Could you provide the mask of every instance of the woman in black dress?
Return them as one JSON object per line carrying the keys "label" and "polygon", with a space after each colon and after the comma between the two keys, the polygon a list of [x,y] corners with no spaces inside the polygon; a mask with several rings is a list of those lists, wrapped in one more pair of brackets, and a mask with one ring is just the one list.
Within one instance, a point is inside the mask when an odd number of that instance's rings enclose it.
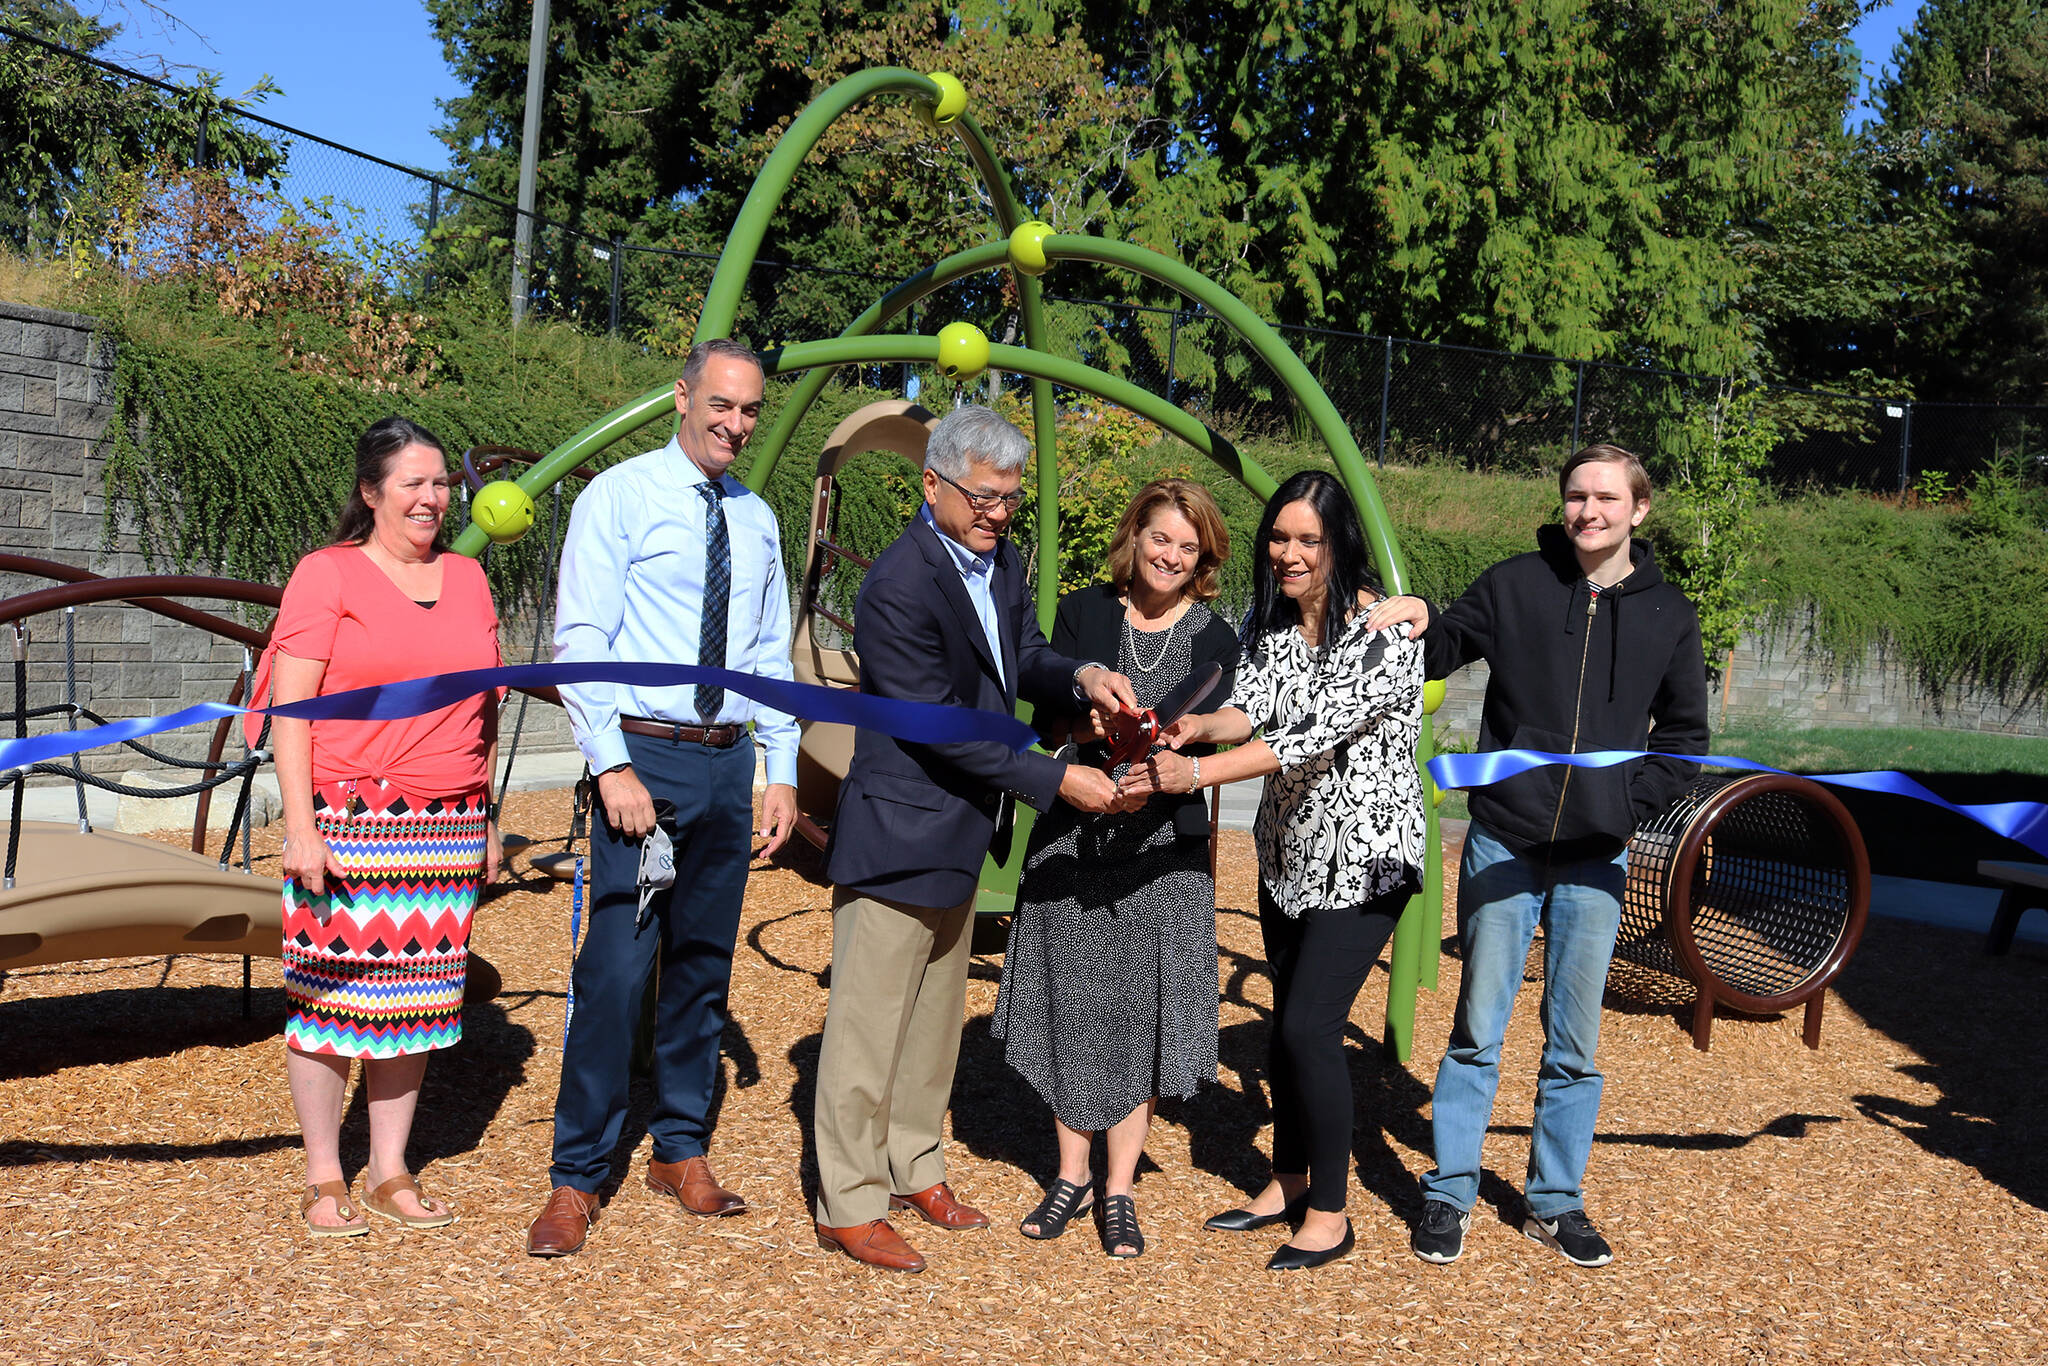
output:
{"label": "woman in black dress", "polygon": [[[1100,1194],[1103,1247],[1113,1256],[1134,1257],[1144,1250],[1131,1191],[1158,1095],[1186,1097],[1217,1074],[1218,975],[1208,813],[1200,797],[1161,795],[1118,813],[1093,816],[1061,804],[1037,821],[1027,853],[992,1032],[1006,1041],[1006,1058],[1051,1105],[1060,1157],[1058,1177],[1019,1228],[1030,1238],[1053,1239],[1094,1200],[1090,1151],[1094,1132],[1106,1132],[1107,1159]],[[1233,630],[1204,605],[1215,596],[1229,538],[1213,498],[1198,484],[1171,478],[1146,485],[1124,511],[1108,556],[1109,582],[1076,591],[1061,600],[1050,638],[1055,651],[1108,662],[1131,679],[1140,706],[1153,707],[1200,664],[1214,660],[1225,672],[1214,697],[1228,696],[1239,651]],[[1088,716],[1054,717],[1046,741],[1082,740],[1087,758],[1108,760]]]}
{"label": "woman in black dress", "polygon": [[[1346,1254],[1355,1238],[1345,1211],[1354,1117],[1342,1032],[1360,988],[1420,882],[1426,847],[1422,794],[1415,754],[1422,709],[1423,655],[1403,624],[1374,632],[1365,610],[1381,596],[1355,509],[1341,485],[1327,473],[1306,470],[1283,483],[1267,506],[1254,550],[1254,604],[1245,629],[1245,655],[1229,705],[1212,713],[1187,717],[1163,734],[1168,746],[1120,780],[1128,794],[1195,793],[1202,787],[1268,774],[1254,832],[1260,863],[1260,921],[1275,994],[1268,1067],[1274,1123],[1272,1178],[1248,1205],[1208,1220],[1211,1229],[1239,1232],[1299,1218],[1301,1227],[1267,1264],[1277,1271],[1317,1266]],[[1234,745],[1227,753],[1197,758],[1201,746]]]}

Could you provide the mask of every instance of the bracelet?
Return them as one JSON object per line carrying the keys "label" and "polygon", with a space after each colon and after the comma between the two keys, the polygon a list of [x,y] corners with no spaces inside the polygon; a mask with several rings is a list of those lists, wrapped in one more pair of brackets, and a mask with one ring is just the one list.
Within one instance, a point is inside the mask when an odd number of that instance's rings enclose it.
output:
{"label": "bracelet", "polygon": [[1190,756],[1191,786],[1189,790],[1190,795],[1201,786],[1199,756]]}

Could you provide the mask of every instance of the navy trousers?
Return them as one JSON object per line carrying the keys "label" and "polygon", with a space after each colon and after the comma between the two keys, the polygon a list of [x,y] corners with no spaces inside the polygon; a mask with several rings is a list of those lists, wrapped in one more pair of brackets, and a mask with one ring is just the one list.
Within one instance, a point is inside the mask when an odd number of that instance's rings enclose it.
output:
{"label": "navy trousers", "polygon": [[639,846],[593,813],[585,938],[573,967],[574,1011],[565,1047],[556,1109],[551,1184],[595,1193],[609,1176],[611,1155],[621,1135],[627,1107],[631,1055],[647,983],[660,962],[653,1056],[655,1107],[649,1126],[654,1159],[676,1163],[705,1153],[735,944],[751,850],[754,746],[745,740],[725,749],[628,734],[625,738],[634,770],[653,796],[676,807],[674,887],[655,895],[645,927],[637,927]]}

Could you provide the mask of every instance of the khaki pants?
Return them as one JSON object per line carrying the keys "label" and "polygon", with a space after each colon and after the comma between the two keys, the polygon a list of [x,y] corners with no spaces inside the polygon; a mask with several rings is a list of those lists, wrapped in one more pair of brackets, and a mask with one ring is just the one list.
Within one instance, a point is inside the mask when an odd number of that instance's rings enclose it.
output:
{"label": "khaki pants", "polygon": [[914,1194],[946,1180],[942,1130],[958,1057],[970,954],[972,900],[950,909],[925,908],[874,899],[836,888],[830,993],[816,1084],[814,1130],[821,1185],[816,1219],[829,1227],[851,1227],[887,1217],[890,1194]]}

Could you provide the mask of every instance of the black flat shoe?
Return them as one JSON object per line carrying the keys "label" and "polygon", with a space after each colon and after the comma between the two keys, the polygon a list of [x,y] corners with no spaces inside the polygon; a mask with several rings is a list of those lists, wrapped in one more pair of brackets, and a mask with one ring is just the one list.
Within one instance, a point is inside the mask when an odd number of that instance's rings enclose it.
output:
{"label": "black flat shoe", "polygon": [[1256,1214],[1240,1207],[1227,1210],[1205,1221],[1204,1228],[1212,1231],[1233,1232],[1252,1231],[1283,1222],[1295,1222],[1301,1219],[1306,1209],[1307,1195],[1305,1191],[1301,1196],[1286,1204],[1281,1211],[1271,1214]]}
{"label": "black flat shoe", "polygon": [[1322,1250],[1306,1250],[1285,1244],[1273,1254],[1266,1269],[1284,1271],[1316,1268],[1341,1258],[1353,1250],[1356,1238],[1350,1222],[1347,1218],[1345,1233],[1341,1241],[1331,1248]]}

